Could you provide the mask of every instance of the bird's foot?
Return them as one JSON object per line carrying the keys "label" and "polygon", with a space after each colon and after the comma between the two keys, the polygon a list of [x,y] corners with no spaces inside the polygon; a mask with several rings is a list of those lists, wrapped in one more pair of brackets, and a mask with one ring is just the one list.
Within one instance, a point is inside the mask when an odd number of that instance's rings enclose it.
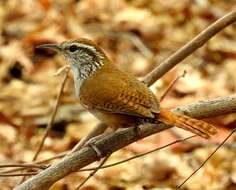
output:
{"label": "bird's foot", "polygon": [[91,147],[96,153],[98,162],[102,157],[103,157],[101,152],[97,146],[95,144],[97,141],[101,139],[107,135],[106,133],[99,135],[92,138],[87,141],[84,146],[87,146]]}
{"label": "bird's foot", "polygon": [[138,138],[141,136],[141,131],[140,126],[135,126],[134,129],[135,137]]}
{"label": "bird's foot", "polygon": [[96,154],[97,160],[98,161],[102,158],[102,154],[100,150],[99,150],[97,146],[91,143],[87,145],[89,146],[94,150]]}

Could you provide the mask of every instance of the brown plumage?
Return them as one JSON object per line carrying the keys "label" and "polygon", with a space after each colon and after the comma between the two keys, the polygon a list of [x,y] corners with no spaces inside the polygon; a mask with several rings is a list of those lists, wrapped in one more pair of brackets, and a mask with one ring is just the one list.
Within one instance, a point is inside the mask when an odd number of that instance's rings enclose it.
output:
{"label": "brown plumage", "polygon": [[216,129],[211,125],[203,121],[191,118],[183,115],[177,114],[167,110],[159,108],[159,103],[153,93],[142,83],[128,74],[121,71],[111,64],[106,64],[92,76],[83,82],[80,92],[80,103],[98,118],[113,128],[128,127],[134,126],[145,122],[156,123],[159,121],[174,126],[187,130],[204,138],[208,138],[216,133]]}
{"label": "brown plumage", "polygon": [[42,46],[48,48],[53,48],[59,51],[64,55],[66,59],[71,65],[74,77],[76,93],[82,105],[99,119],[103,122],[114,128],[137,126],[142,123],[156,123],[161,122],[187,130],[204,138],[208,138],[212,135],[216,133],[216,129],[211,125],[203,121],[191,118],[183,115],[177,114],[165,109],[160,109],[159,102],[158,100],[146,85],[141,82],[129,74],[118,69],[107,57],[101,48],[96,45],[91,41],[86,39],[78,39],[80,40],[75,40],[63,42],[61,45],[44,45]]}

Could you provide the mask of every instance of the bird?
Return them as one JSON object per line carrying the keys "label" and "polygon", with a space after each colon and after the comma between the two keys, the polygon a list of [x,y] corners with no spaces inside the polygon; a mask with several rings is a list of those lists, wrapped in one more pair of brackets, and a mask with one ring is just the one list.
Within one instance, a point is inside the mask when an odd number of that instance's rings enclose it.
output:
{"label": "bird", "polygon": [[168,125],[177,127],[191,132],[203,138],[207,139],[217,133],[217,129],[212,125],[202,120],[195,119],[185,115],[173,112],[160,106],[160,103],[158,99],[150,89],[142,82],[137,79],[129,73],[121,70],[109,59],[104,50],[91,40],[84,38],[79,38],[65,41],[59,44],[43,44],[38,46],[38,48],[49,48],[58,52],[63,55],[66,61],[70,66],[73,74],[75,90],[75,94],[82,106],[101,121],[106,124],[114,130],[121,128],[134,127],[147,123],[156,124],[161,122]]}

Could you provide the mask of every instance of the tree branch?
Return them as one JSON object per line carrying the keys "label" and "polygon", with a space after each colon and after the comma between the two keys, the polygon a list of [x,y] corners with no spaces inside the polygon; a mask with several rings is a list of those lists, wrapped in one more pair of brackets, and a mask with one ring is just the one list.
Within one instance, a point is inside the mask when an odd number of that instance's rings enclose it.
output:
{"label": "tree branch", "polygon": [[170,70],[180,62],[183,60],[193,52],[202,46],[210,39],[216,34],[229,25],[235,22],[236,20],[236,10],[233,10],[209,26],[194,38],[185,45],[170,56],[165,60],[151,72],[145,77],[144,82],[145,83],[149,86],[159,79]]}
{"label": "tree branch", "polygon": [[177,107],[177,108],[173,110],[175,111],[185,115],[192,116],[199,119],[204,118],[212,117],[236,112],[236,94],[234,94],[229,96],[216,98],[211,100],[201,101],[200,101],[196,103],[190,104],[183,106]]}
{"label": "tree branch", "polygon": [[[54,183],[67,175],[80,169],[96,161],[97,155],[95,151],[87,146],[82,148],[80,151],[72,153],[62,160],[29,179],[22,184],[15,188],[15,190],[36,190],[47,189]],[[139,138],[132,128],[124,129],[108,135],[104,138],[98,141],[94,144],[101,152],[104,157],[109,154],[118,150],[138,140],[143,138],[170,128],[171,127],[161,123],[157,125],[149,125],[143,126],[140,130],[140,134]],[[198,102],[194,104],[179,107],[171,111],[182,113],[187,113],[190,117],[201,118],[212,116],[216,116],[236,111],[236,94],[227,97],[223,98],[217,98],[213,100],[207,101]],[[229,106],[225,106],[226,103]],[[194,110],[197,109],[198,111]]]}

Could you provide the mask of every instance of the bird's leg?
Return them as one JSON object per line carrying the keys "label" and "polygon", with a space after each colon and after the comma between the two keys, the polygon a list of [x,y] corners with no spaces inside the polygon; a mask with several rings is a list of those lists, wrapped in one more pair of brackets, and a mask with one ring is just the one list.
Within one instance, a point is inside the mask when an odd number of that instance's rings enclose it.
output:
{"label": "bird's leg", "polygon": [[133,128],[135,135],[136,138],[140,137],[141,133],[141,128],[140,127],[142,126],[138,125],[136,126],[133,127]]}
{"label": "bird's leg", "polygon": [[[99,150],[97,146],[96,148],[95,142],[96,142],[101,139],[108,135],[109,134],[110,134],[118,130],[122,130],[125,128],[121,128],[112,126],[111,130],[109,131],[104,132],[106,133],[101,134],[90,139],[85,143],[85,146],[89,146],[96,152],[98,160],[100,160],[102,158],[102,154],[100,150]],[[140,137],[141,133],[140,125],[137,125],[133,127],[133,130],[136,138]]]}
{"label": "bird's leg", "polygon": [[110,131],[106,131],[102,134],[101,134],[90,139],[85,143],[85,146],[89,146],[96,152],[98,160],[100,160],[102,158],[102,154],[100,150],[96,147],[95,142],[96,142],[100,140],[109,134],[110,134],[116,131],[117,130],[117,126],[116,128],[114,127],[112,127]]}
{"label": "bird's leg", "polygon": [[100,150],[96,147],[95,142],[96,142],[101,139],[105,137],[105,136],[109,134],[106,132],[102,134],[101,134],[90,139],[86,142],[84,146],[89,146],[96,152],[98,160],[100,160],[102,158],[102,154]]}

